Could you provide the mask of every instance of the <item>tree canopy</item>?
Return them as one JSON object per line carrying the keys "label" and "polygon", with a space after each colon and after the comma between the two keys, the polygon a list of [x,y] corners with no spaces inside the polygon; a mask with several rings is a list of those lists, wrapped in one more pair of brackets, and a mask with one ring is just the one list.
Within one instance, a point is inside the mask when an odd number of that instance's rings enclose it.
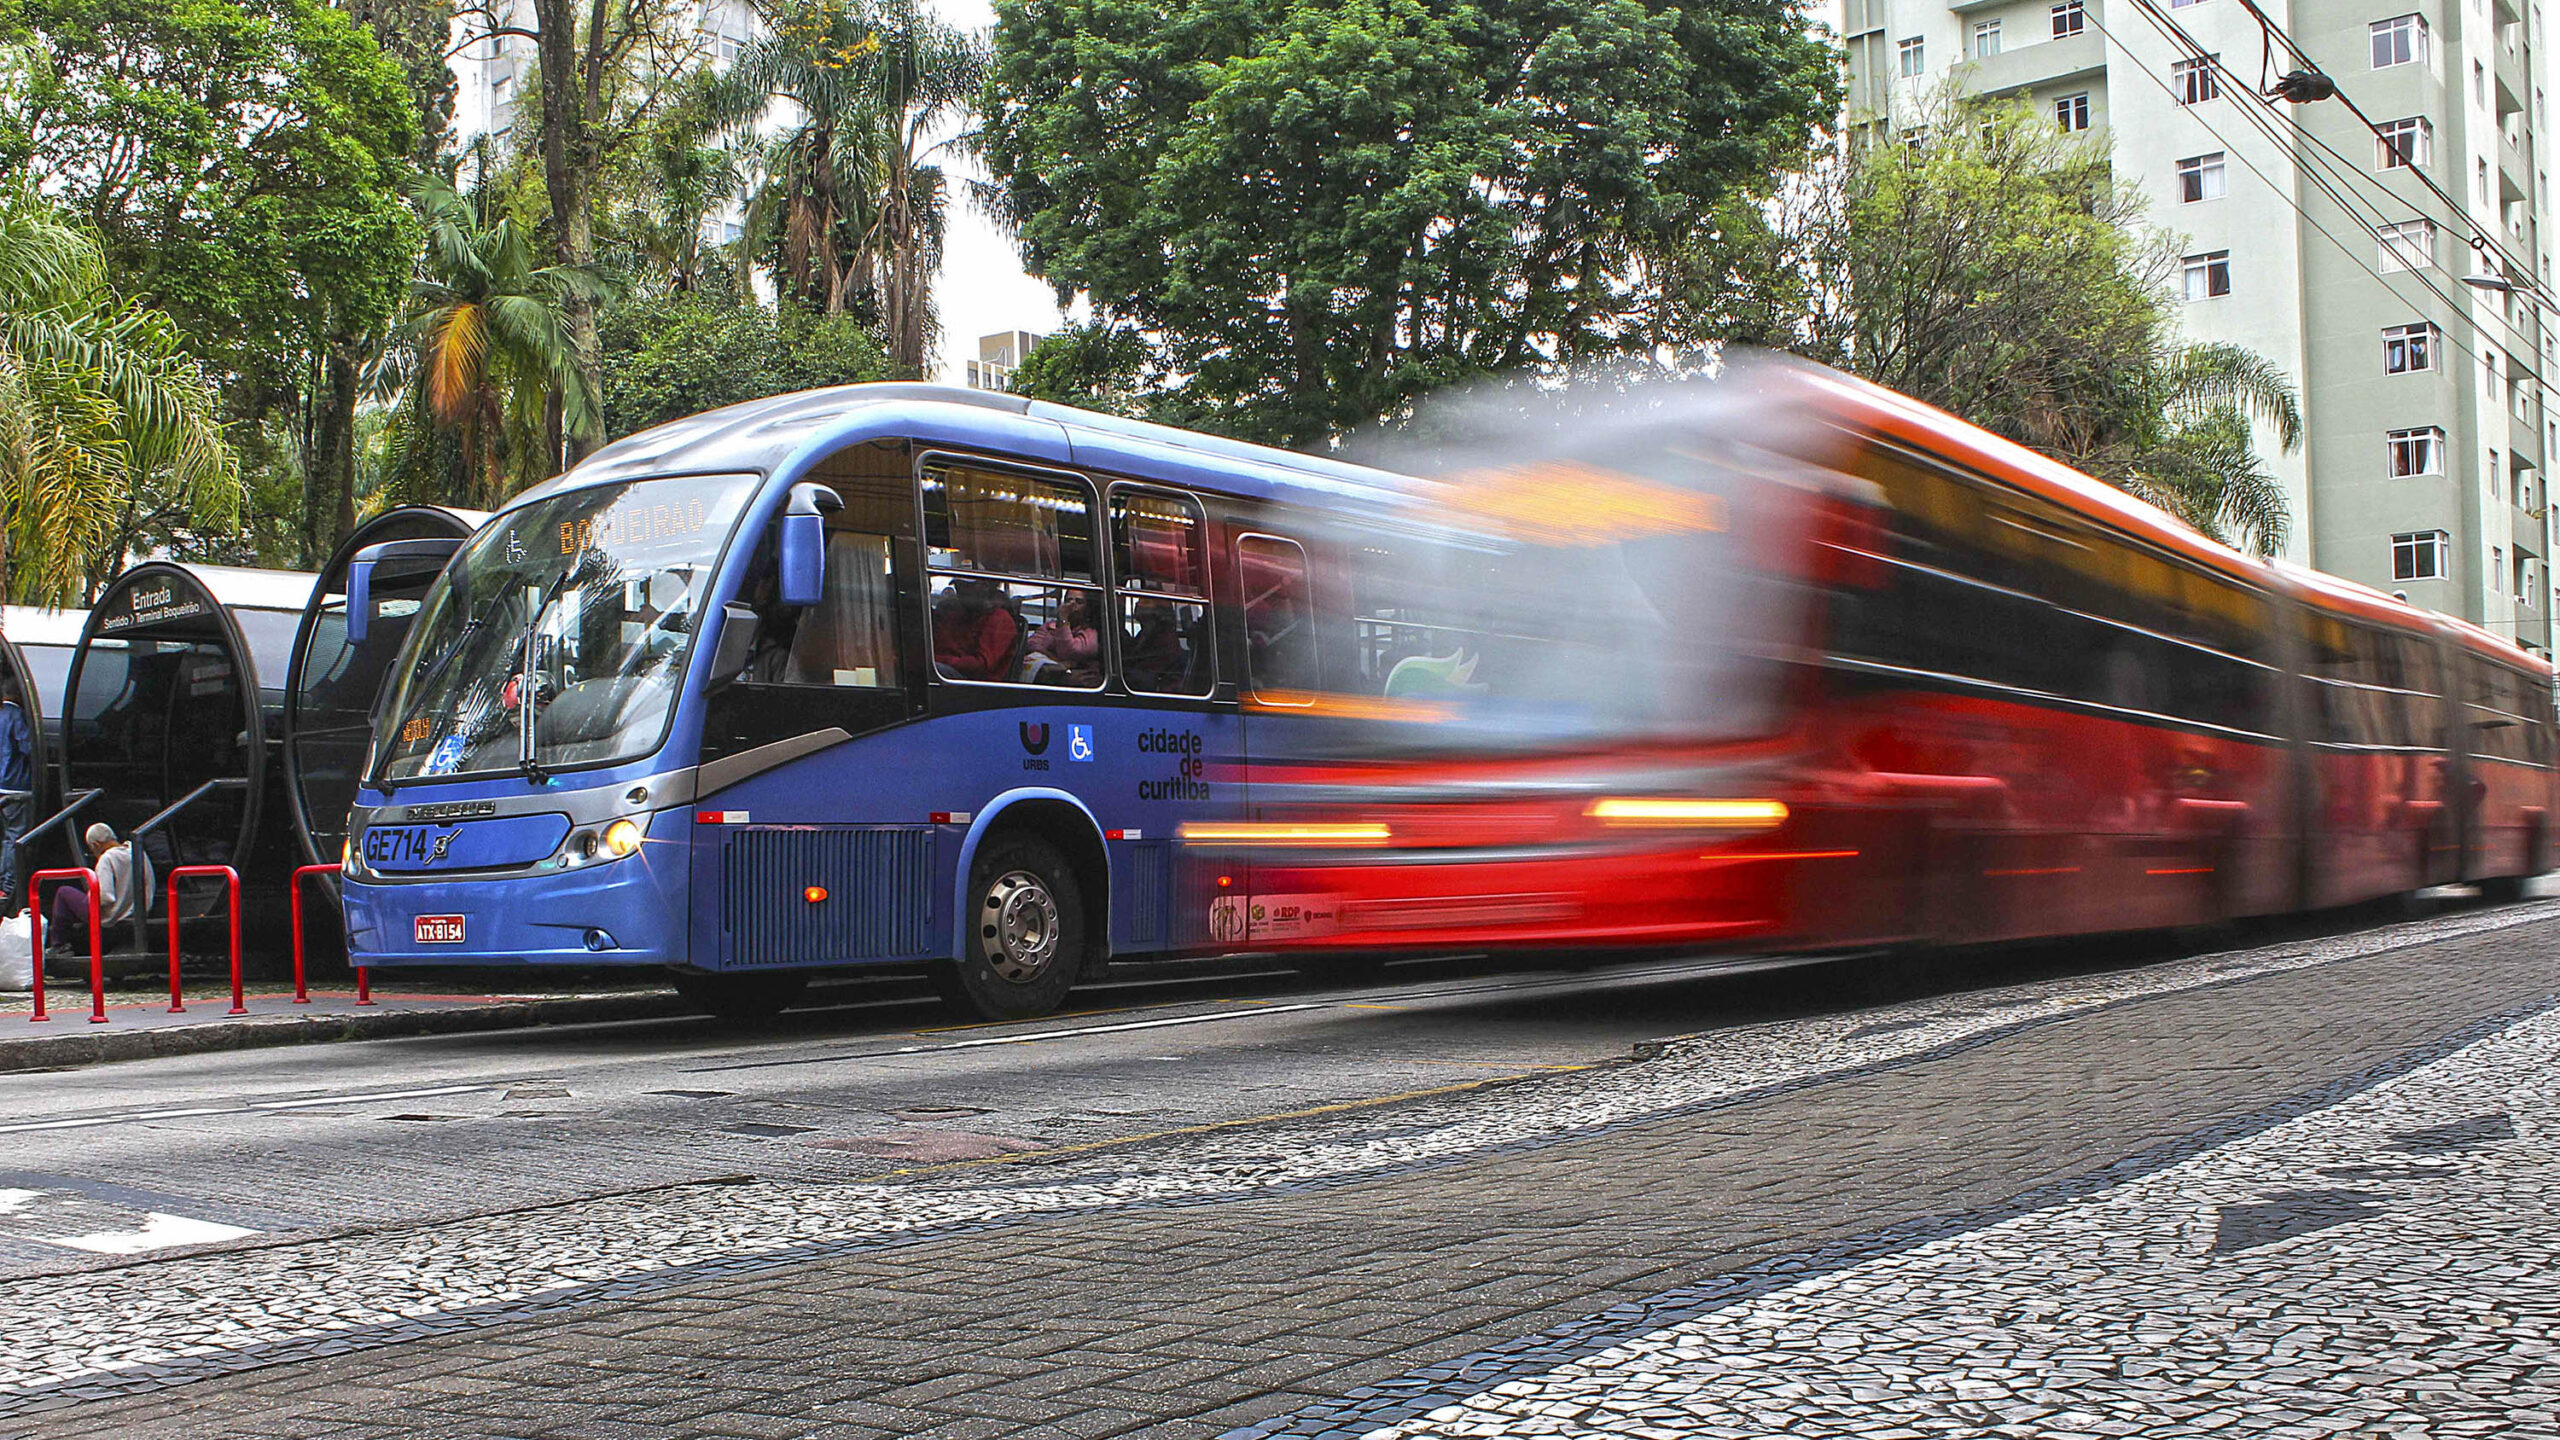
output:
{"label": "tree canopy", "polygon": [[1462,0],[1171,0],[999,0],[995,64],[983,106],[984,148],[1032,270],[1156,343],[1172,384],[1158,411],[1254,439],[1308,444],[1391,414],[1420,393],[1479,374],[1687,343],[1686,316],[1706,301],[1697,251],[1721,206],[1768,189],[1773,171],[1835,113],[1834,55],[1790,0]]}
{"label": "tree canopy", "polygon": [[2281,488],[2261,462],[2255,428],[2285,451],[2300,445],[2302,422],[2293,383],[2279,368],[2239,346],[2187,344],[2166,287],[2180,248],[2178,238],[2147,225],[2141,193],[2116,176],[2105,144],[2019,104],[1967,100],[1950,91],[1931,97],[1904,143],[1871,142],[1818,166],[1791,195],[1759,264],[1741,267],[1763,293],[1748,338],[1799,350],[1877,381],[2129,489],[2210,533],[2273,554],[2291,526]]}

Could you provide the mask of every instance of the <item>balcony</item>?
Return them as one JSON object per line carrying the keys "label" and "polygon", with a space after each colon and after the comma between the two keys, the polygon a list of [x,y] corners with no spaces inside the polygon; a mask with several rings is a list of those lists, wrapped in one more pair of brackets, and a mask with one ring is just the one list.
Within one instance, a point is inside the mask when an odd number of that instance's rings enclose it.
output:
{"label": "balcony", "polygon": [[1965,61],[1954,72],[1967,96],[1993,96],[2098,75],[2105,67],[2103,38],[2094,27],[2075,37],[2020,46],[1993,56]]}

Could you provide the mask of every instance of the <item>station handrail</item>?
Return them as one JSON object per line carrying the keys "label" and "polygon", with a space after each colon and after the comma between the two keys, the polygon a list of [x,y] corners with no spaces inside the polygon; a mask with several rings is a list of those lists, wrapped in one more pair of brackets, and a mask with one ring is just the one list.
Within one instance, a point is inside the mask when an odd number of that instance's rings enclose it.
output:
{"label": "station handrail", "polygon": [[[226,776],[207,780],[179,799],[133,827],[125,839],[132,843],[137,862],[145,856],[141,841],[201,798],[216,791],[245,790],[248,784],[246,777]],[[132,919],[136,952],[147,951],[147,905],[137,903]]]}
{"label": "station handrail", "polygon": [[79,881],[87,894],[89,910],[88,936],[90,942],[92,1010],[89,1023],[107,1024],[104,1002],[103,950],[100,917],[100,894],[96,876],[89,870],[78,866],[38,870],[29,875],[29,897],[37,902],[31,905],[31,942],[33,950],[32,990],[33,1006],[30,1022],[49,1022],[45,999],[42,883],[49,879]]}
{"label": "station handrail", "polygon": [[[105,792],[97,787],[72,792],[66,804],[52,815],[28,828],[20,837],[21,843],[31,841],[56,825],[65,824],[81,809],[101,796]],[[33,792],[5,792],[17,795],[27,795]]]}
{"label": "station handrail", "polygon": [[230,967],[233,1003],[228,1015],[246,1015],[242,962],[240,897],[241,881],[236,869],[227,865],[189,865],[174,867],[164,879],[164,907],[168,915],[170,1004],[168,1013],[184,1013],[180,972],[180,918],[175,898],[178,881],[193,877],[220,877],[226,881],[229,917]]}

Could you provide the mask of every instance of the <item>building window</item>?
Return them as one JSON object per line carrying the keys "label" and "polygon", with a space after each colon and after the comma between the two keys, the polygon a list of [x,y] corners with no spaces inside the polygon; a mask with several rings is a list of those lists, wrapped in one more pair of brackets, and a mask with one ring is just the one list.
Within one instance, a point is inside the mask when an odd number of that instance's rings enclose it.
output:
{"label": "building window", "polygon": [[2431,426],[2387,432],[2389,473],[2394,478],[2441,475],[2445,438],[2442,428]]}
{"label": "building window", "polygon": [[2503,547],[2493,545],[2489,570],[2493,593],[2500,593],[2504,583],[2505,557]]}
{"label": "building window", "polygon": [[2522,606],[2528,609],[2535,608],[2534,562],[2532,558],[2519,554],[2516,565],[2516,593]]}
{"label": "building window", "polygon": [[2495,448],[2486,451],[2485,464],[2487,489],[2489,498],[2494,501],[2500,496],[2500,487],[2501,456]]}
{"label": "building window", "polygon": [[2422,116],[2384,122],[2376,128],[2380,131],[2378,168],[2384,170],[2432,164],[2432,124]]}
{"label": "building window", "polygon": [[1898,41],[1899,74],[1906,78],[1921,76],[1925,71],[1924,37],[1912,37]]}
{"label": "building window", "polygon": [[2493,403],[2499,397],[2499,364],[2497,352],[2492,348],[2484,347],[2482,355],[2484,392]]}
{"label": "building window", "polygon": [[2086,18],[2083,0],[2062,0],[2051,7],[2051,28],[2053,38],[2059,39],[2072,37],[2083,33],[2086,23]]}
{"label": "building window", "polygon": [[2203,58],[2174,62],[2171,68],[2172,89],[2181,105],[2192,105],[2217,99],[2219,92],[2215,55]]}
{"label": "building window", "polygon": [[2000,19],[1993,19],[1975,23],[1972,33],[1973,43],[1973,56],[1978,59],[1992,57],[2001,53],[2002,28]]}
{"label": "building window", "polygon": [[2183,257],[2182,266],[2185,300],[2193,301],[2223,296],[2230,293],[2228,251],[2217,251]]}
{"label": "building window", "polygon": [[2170,0],[2170,8],[2185,8],[2202,2],[2202,0]]}
{"label": "building window", "polygon": [[2476,159],[2475,164],[2475,179],[2478,205],[2484,209],[2491,205],[2491,197],[2488,166],[2485,159]]}
{"label": "building window", "polygon": [[2442,531],[2395,534],[2392,538],[2393,578],[2399,581],[2443,579],[2449,572],[2448,535]]}
{"label": "building window", "polygon": [[2430,322],[2418,322],[2384,328],[2383,333],[2386,375],[2434,371],[2441,344],[2439,327]]}
{"label": "building window", "polygon": [[2225,193],[2225,156],[2222,151],[2178,161],[2179,201],[2186,203],[2222,198]]}
{"label": "building window", "polygon": [[2435,227],[2430,220],[2418,219],[2378,227],[2379,249],[2379,269],[2385,273],[2433,267],[2434,263]]}
{"label": "building window", "polygon": [[2086,131],[2090,124],[2090,96],[2086,91],[2056,98],[2055,113],[2060,128],[2065,131]]}
{"label": "building window", "polygon": [[2374,69],[2426,61],[2428,52],[2426,23],[2421,15],[2409,14],[2370,24],[2371,58]]}

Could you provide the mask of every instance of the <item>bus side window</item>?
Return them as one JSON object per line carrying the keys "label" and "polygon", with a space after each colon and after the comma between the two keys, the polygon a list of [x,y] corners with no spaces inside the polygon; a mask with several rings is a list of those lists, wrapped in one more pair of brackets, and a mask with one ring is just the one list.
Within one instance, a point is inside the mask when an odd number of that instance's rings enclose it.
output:
{"label": "bus side window", "polygon": [[1272,536],[1250,535],[1238,538],[1237,546],[1251,682],[1257,698],[1302,702],[1318,685],[1317,654],[1305,554],[1296,542]]}
{"label": "bus side window", "polygon": [[839,531],[828,534],[825,591],[819,604],[800,613],[787,650],[775,656],[773,683],[893,689],[903,684],[897,651],[894,581],[891,566],[891,542],[888,536]]}
{"label": "bus side window", "polygon": [[1078,480],[940,463],[927,465],[921,476],[934,670],[942,679],[1097,689],[1103,683],[1098,658],[1079,664],[1064,637],[1089,630],[1101,602],[1090,491]]}
{"label": "bus side window", "polygon": [[1200,506],[1188,496],[1121,486],[1111,490],[1110,508],[1121,676],[1131,692],[1194,697],[1209,695],[1214,685],[1214,661],[1208,617],[1206,526]]}

